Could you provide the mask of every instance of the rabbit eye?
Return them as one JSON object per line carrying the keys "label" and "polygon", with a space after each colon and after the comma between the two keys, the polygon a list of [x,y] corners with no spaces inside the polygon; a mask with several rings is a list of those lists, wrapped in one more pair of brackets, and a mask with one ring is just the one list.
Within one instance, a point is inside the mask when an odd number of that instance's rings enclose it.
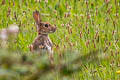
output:
{"label": "rabbit eye", "polygon": [[45,27],[48,27],[48,24],[45,24]]}

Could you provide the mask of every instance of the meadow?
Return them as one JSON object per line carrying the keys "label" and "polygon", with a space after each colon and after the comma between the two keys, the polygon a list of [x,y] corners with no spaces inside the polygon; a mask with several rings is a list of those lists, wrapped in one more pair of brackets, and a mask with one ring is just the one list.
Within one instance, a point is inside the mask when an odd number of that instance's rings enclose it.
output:
{"label": "meadow", "polygon": [[[19,26],[19,33],[17,38],[13,39],[7,43],[7,47],[1,47],[4,45],[0,45],[0,80],[120,80],[120,74],[117,74],[116,71],[120,70],[120,33],[120,6],[120,0],[0,0],[0,29],[6,28],[10,26],[11,24],[15,24]],[[49,22],[52,24],[56,24],[57,28],[55,33],[49,35],[54,45],[53,50],[54,48],[54,66],[50,65],[47,54],[42,55],[40,54],[30,52],[28,47],[33,41],[37,35],[35,22],[33,18],[33,11],[39,10],[41,15],[42,21]]]}

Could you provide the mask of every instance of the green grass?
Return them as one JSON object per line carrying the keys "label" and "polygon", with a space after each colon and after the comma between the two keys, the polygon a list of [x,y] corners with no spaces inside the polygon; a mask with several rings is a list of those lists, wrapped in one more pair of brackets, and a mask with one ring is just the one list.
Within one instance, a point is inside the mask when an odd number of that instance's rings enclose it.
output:
{"label": "green grass", "polygon": [[[38,0],[5,0],[5,4],[1,4],[4,0],[0,0],[0,24],[0,29],[5,28],[12,24],[16,24],[20,27],[20,32],[16,40],[16,43],[11,43],[10,42],[8,52],[1,48],[0,57],[1,55],[0,70],[0,79],[14,80],[18,79],[23,80],[33,80],[33,78],[45,80],[47,79],[50,80],[83,80],[118,80],[120,79],[120,75],[115,73],[117,72],[116,71],[120,69],[120,51],[120,27],[119,29],[120,23],[120,13],[119,8],[120,10],[120,4],[118,0],[109,0],[109,2],[110,3],[104,2],[108,0],[89,0],[88,2],[84,0],[48,0],[48,2],[43,1],[45,0],[39,0],[42,2],[35,2]],[[51,68],[48,61],[47,55],[31,54],[29,50],[28,45],[31,44],[34,39],[37,35],[36,31],[35,22],[33,18],[32,13],[36,10],[40,11],[42,20],[45,21],[49,22],[52,24],[56,24],[57,26],[57,31],[49,36],[54,44],[54,52],[55,64],[60,66],[65,65],[65,67],[58,69],[54,69],[52,70],[48,68]],[[25,63],[21,61],[24,60],[24,55],[25,57]],[[48,71],[45,70],[48,69]]]}

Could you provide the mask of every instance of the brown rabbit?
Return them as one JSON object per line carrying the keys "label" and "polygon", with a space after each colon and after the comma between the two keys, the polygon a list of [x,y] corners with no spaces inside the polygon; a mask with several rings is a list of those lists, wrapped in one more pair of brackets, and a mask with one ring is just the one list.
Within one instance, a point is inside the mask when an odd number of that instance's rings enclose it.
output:
{"label": "brown rabbit", "polygon": [[37,26],[37,30],[38,34],[34,41],[33,42],[29,47],[31,52],[36,51],[40,51],[40,52],[44,50],[48,52],[49,53],[50,61],[51,62],[53,62],[53,50],[52,49],[53,45],[48,35],[50,33],[54,33],[56,30],[56,26],[51,24],[47,22],[42,22],[42,20],[41,20],[39,11],[34,11],[33,14],[33,16]]}

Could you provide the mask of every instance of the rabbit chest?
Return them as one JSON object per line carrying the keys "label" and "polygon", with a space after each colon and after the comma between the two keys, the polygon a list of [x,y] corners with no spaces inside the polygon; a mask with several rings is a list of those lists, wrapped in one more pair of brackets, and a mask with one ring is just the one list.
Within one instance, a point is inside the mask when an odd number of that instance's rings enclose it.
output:
{"label": "rabbit chest", "polygon": [[32,45],[33,45],[33,50],[40,51],[48,51],[49,53],[53,53],[52,49],[53,45],[49,37],[50,36],[47,36],[39,35],[34,41]]}

